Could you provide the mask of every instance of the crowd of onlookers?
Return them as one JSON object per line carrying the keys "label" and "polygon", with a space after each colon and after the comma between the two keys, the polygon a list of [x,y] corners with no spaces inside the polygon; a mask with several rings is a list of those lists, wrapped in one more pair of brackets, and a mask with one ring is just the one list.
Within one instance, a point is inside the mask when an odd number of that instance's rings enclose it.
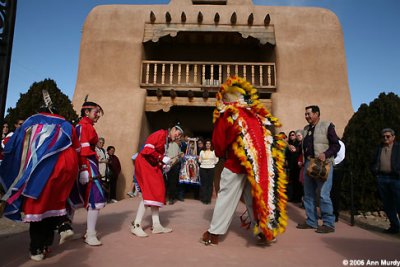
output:
{"label": "crowd of onlookers", "polygon": [[121,165],[119,159],[115,154],[115,147],[111,145],[104,149],[105,142],[105,138],[100,137],[97,144],[95,149],[98,157],[99,163],[99,170],[104,189],[107,197],[107,201],[113,203],[117,202],[117,183],[118,177],[121,171]]}

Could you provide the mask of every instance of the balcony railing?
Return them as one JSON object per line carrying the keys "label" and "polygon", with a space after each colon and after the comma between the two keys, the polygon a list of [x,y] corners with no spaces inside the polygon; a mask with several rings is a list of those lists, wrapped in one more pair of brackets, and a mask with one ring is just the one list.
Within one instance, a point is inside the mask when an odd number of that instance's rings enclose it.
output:
{"label": "balcony railing", "polygon": [[275,63],[235,62],[224,63],[220,62],[166,61],[150,61],[146,60],[142,62],[141,86],[149,89],[153,88],[181,90],[196,90],[207,89],[211,90],[216,89],[229,77],[233,75],[243,77],[248,81],[252,83],[254,87],[264,92],[274,92],[276,89],[276,72]]}

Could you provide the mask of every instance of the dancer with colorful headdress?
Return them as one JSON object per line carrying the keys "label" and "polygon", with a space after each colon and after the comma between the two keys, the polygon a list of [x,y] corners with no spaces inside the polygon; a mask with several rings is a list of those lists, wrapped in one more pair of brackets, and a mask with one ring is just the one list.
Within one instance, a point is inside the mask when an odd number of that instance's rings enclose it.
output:
{"label": "dancer with colorful headdress", "polygon": [[70,196],[70,202],[73,209],[84,207],[88,210],[87,219],[87,230],[85,236],[85,242],[91,246],[96,246],[103,245],[97,237],[96,226],[99,212],[106,204],[106,197],[100,179],[99,165],[95,147],[99,139],[96,131],[94,125],[104,113],[102,108],[97,103],[88,101],[87,100],[87,96],[81,108],[81,118],[76,128],[76,132],[80,143],[81,149],[79,155],[79,176]]}
{"label": "dancer with colorful headdress", "polygon": [[212,139],[216,156],[220,158],[226,158],[224,168],[221,174],[220,186],[212,219],[208,230],[203,235],[200,241],[207,245],[217,245],[219,237],[227,232],[233,216],[243,192],[243,194],[251,224],[258,244],[263,245],[269,244],[278,234],[284,231],[287,223],[286,206],[287,200],[286,193],[286,175],[283,167],[285,143],[279,135],[273,136],[273,128],[281,126],[279,121],[271,115],[258,99],[257,90],[247,81],[239,77],[231,77],[221,87],[216,96],[217,100],[214,112],[214,129]]}
{"label": "dancer with colorful headdress", "polygon": [[[66,206],[66,202],[78,173],[78,157],[79,143],[73,126],[61,116],[56,114],[49,95],[47,91],[43,90],[45,104],[39,113],[28,118],[15,132],[6,145],[3,152],[5,156],[0,168],[0,181],[6,192],[2,199],[6,204],[4,216],[12,220],[30,223],[29,233],[31,241],[30,246],[31,259],[37,261],[43,260],[54,238],[54,230],[62,225],[63,221],[68,221]],[[60,233],[62,238],[73,235],[72,229],[68,228],[65,232]]]}

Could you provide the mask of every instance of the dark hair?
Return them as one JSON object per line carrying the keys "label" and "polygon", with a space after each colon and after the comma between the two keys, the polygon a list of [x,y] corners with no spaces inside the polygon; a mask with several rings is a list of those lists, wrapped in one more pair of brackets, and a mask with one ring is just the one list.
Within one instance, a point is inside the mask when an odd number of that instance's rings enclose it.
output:
{"label": "dark hair", "polygon": [[107,152],[112,149],[114,149],[115,151],[115,147],[113,146],[108,146],[107,148]]}
{"label": "dark hair", "polygon": [[100,105],[96,104],[98,103],[88,101],[86,102],[84,102],[81,109],[81,117],[84,117],[85,116],[85,112],[86,110],[90,111],[94,108],[96,107],[99,108],[100,112],[104,114],[104,112]]}
{"label": "dark hair", "polygon": [[210,142],[211,145],[210,150],[214,150],[214,148],[212,142],[210,138],[206,138],[204,141],[204,145],[203,150],[206,150],[206,143],[209,142]]}
{"label": "dark hair", "polygon": [[320,110],[319,106],[315,105],[310,105],[312,106],[308,106],[304,109],[308,110],[306,109],[311,109],[313,113],[317,113],[318,111],[318,116],[320,116],[321,112],[320,114]]}

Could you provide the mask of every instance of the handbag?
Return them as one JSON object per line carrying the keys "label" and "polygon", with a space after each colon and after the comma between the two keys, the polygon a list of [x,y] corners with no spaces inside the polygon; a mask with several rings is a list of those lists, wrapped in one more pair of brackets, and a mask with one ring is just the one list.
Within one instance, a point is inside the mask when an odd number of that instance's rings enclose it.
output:
{"label": "handbag", "polygon": [[321,161],[320,159],[316,158],[312,158],[309,160],[309,164],[306,171],[308,176],[316,180],[325,181],[327,180],[331,166],[330,162],[329,160]]}

